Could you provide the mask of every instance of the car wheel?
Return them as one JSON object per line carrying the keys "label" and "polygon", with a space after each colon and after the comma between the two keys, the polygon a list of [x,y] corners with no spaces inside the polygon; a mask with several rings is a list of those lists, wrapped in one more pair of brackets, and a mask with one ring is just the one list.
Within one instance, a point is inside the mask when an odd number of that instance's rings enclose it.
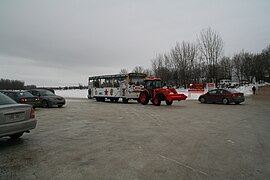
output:
{"label": "car wheel", "polygon": [[43,100],[42,103],[42,107],[44,108],[48,108],[49,106],[48,102],[45,100]]}
{"label": "car wheel", "polygon": [[23,134],[25,132],[20,132],[22,133],[18,133],[8,136],[12,139],[16,139],[20,138]]}
{"label": "car wheel", "polygon": [[226,105],[227,104],[229,104],[229,102],[227,98],[224,98],[222,101],[222,103]]}
{"label": "car wheel", "polygon": [[206,102],[205,98],[201,97],[200,100],[201,103],[206,103]]}

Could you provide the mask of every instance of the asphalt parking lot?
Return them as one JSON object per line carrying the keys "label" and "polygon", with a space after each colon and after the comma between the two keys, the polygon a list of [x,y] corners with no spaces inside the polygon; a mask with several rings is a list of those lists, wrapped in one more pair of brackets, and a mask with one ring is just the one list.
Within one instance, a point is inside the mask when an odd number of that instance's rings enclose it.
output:
{"label": "asphalt parking lot", "polygon": [[88,99],[67,99],[67,105],[63,108],[50,108],[46,109],[38,108],[36,112],[38,123],[37,128],[16,141],[12,141],[7,138],[0,138],[0,179],[134,179],[233,179],[270,179],[270,86],[260,89],[258,95],[247,97],[245,103],[238,105],[201,104],[197,101],[186,101],[176,102],[171,106],[167,106],[163,103],[160,107],[149,105],[144,106],[134,101],[128,104],[96,102]]}

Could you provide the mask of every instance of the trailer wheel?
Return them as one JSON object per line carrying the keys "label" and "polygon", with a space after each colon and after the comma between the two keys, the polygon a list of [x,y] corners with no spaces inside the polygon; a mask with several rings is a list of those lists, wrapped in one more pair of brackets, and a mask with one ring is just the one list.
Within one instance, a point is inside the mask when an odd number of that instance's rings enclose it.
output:
{"label": "trailer wheel", "polygon": [[128,99],[127,98],[123,98],[123,103],[128,103]]}
{"label": "trailer wheel", "polygon": [[148,104],[149,100],[149,98],[146,92],[141,92],[139,98],[140,103],[144,105]]}
{"label": "trailer wheel", "polygon": [[166,100],[166,104],[168,105],[172,105],[173,101]]}

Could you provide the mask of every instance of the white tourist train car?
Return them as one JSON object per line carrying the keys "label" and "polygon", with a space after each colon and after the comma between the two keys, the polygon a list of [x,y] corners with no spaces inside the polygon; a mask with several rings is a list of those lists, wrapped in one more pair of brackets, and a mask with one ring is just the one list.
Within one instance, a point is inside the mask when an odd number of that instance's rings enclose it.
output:
{"label": "white tourist train car", "polygon": [[88,98],[90,99],[95,98],[97,102],[98,101],[104,101],[108,99],[112,102],[118,102],[119,99],[122,98],[123,102],[127,103],[129,99],[131,99],[138,100],[140,93],[144,86],[143,85],[144,78],[146,77],[146,74],[140,73],[129,73],[127,74],[105,75],[99,76],[95,76],[89,77],[88,86]]}

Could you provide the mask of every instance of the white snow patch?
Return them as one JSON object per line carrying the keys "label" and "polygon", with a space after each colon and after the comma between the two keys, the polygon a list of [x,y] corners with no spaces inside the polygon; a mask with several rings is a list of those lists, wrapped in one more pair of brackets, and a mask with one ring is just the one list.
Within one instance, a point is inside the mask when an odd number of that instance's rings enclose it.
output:
{"label": "white snow patch", "polygon": [[66,98],[87,98],[88,94],[88,90],[86,89],[81,89],[83,90],[77,89],[72,90],[68,89],[70,90],[55,90],[55,94]]}

